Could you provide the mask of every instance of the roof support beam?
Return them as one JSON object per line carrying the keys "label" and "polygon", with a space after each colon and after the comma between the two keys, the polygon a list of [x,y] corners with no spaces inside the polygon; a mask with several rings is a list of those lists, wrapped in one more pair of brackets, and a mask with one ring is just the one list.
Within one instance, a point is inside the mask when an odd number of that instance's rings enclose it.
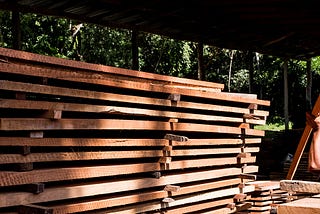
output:
{"label": "roof support beam", "polygon": [[13,44],[13,48],[17,50],[21,50],[21,45],[22,47],[21,40],[21,29],[20,16],[20,12],[16,11],[18,10],[13,10],[12,13],[12,26]]}
{"label": "roof support beam", "polygon": [[205,76],[203,62],[203,50],[204,46],[202,41],[200,41],[197,46],[198,60],[198,79],[201,80],[205,80]]}
{"label": "roof support beam", "polygon": [[311,59],[308,59],[306,62],[307,83],[306,90],[306,109],[307,111],[311,111],[312,107],[312,103],[311,99],[312,93],[311,95],[312,87],[312,78],[311,63]]}
{"label": "roof support beam", "polygon": [[139,70],[139,59],[138,54],[139,56],[138,43],[138,32],[136,30],[132,30],[131,38],[132,48],[132,65],[131,69],[134,70]]}
{"label": "roof support beam", "polygon": [[285,130],[288,130],[289,128],[289,118],[288,101],[288,59],[285,59],[283,65],[284,89],[284,110],[285,126]]}

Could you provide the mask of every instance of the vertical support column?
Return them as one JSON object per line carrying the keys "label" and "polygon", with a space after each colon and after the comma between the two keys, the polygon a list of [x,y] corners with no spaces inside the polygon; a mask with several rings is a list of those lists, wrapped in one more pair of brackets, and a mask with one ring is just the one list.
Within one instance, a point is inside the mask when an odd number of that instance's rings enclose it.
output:
{"label": "vertical support column", "polygon": [[311,95],[312,87],[312,78],[311,63],[311,59],[308,59],[306,62],[307,85],[306,88],[306,109],[307,111],[311,111],[312,107],[312,98],[311,100],[312,93]]}
{"label": "vertical support column", "polygon": [[253,59],[253,52],[250,51],[248,54],[248,61],[249,77],[249,93],[253,93],[253,81],[254,83],[253,78],[254,69],[253,62],[254,64]]}
{"label": "vertical support column", "polygon": [[139,56],[138,43],[138,32],[136,30],[132,30],[131,38],[132,48],[132,70],[139,70],[139,59],[138,54]]}
{"label": "vertical support column", "polygon": [[203,63],[203,49],[204,47],[203,42],[199,42],[197,46],[198,60],[198,79],[201,80],[205,80],[205,77]]}
{"label": "vertical support column", "polygon": [[12,26],[13,44],[13,48],[17,50],[21,50],[22,47],[21,42],[21,29],[20,16],[20,12],[13,10],[12,13]]}
{"label": "vertical support column", "polygon": [[285,59],[283,64],[283,68],[284,86],[284,110],[285,126],[285,130],[288,130],[289,128],[289,118],[288,101],[288,59]]}

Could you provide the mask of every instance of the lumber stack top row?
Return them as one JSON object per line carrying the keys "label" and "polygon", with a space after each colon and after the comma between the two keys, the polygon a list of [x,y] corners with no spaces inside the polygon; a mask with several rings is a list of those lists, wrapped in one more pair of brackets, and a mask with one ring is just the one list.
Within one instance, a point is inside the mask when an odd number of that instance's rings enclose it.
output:
{"label": "lumber stack top row", "polygon": [[160,75],[56,58],[7,49],[0,48],[0,213],[12,212],[25,213],[39,212],[52,213],[135,213],[152,212],[185,213],[191,212],[208,213],[226,212],[230,213],[244,209],[248,205],[243,203],[248,194],[254,190],[254,186],[245,184],[249,181],[255,180],[258,168],[255,164],[256,158],[264,131],[254,129],[254,125],[265,124],[270,102],[257,99],[256,95],[221,92],[224,86],[220,84]]}

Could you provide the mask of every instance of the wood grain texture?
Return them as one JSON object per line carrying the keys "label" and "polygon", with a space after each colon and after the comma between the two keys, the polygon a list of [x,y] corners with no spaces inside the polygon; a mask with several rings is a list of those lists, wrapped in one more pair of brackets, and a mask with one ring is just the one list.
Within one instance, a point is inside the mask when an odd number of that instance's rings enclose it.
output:
{"label": "wood grain texture", "polygon": [[210,208],[212,208],[223,205],[226,205],[233,202],[233,199],[229,198],[230,199],[223,199],[206,202],[201,202],[203,203],[197,204],[187,205],[182,207],[172,208],[167,209],[166,214],[174,214],[181,213],[194,212]]}
{"label": "wood grain texture", "polygon": [[309,198],[305,198],[297,200],[283,204],[280,204],[278,207],[278,214],[313,214],[320,213],[320,195],[317,195],[319,196]]}
{"label": "wood grain texture", "polygon": [[80,74],[80,72],[64,72],[64,71],[46,68],[41,68],[30,66],[24,66],[5,63],[0,68],[0,72],[8,72],[19,74],[29,75],[41,77],[53,78],[63,80],[74,81],[79,82],[96,84],[115,87],[116,86],[122,88],[129,89],[158,92],[165,93],[174,93],[189,96],[211,98],[209,99],[225,100],[233,102],[249,103],[249,104],[253,103],[266,106],[270,106],[270,102],[265,100],[260,100],[256,98],[256,95],[250,95],[222,92],[217,92],[197,90],[190,90],[190,88],[170,87],[170,84],[157,84],[144,82],[140,82],[132,80],[126,80],[118,78],[102,78],[101,76],[88,73],[84,73]]}
{"label": "wood grain texture", "polygon": [[[132,164],[114,165],[83,167],[56,168],[46,169],[40,169],[27,172],[22,172],[0,171],[0,186],[8,186],[19,185],[37,182],[47,182],[68,180],[103,177],[107,176],[122,175],[138,173],[147,172],[157,171],[161,169],[160,164],[156,163],[146,163],[142,164]],[[219,160],[215,159],[192,160],[180,161],[174,161],[170,163],[170,169],[178,169],[198,167],[211,166],[215,166],[224,162],[224,164],[235,164],[239,163],[236,158],[227,158]],[[223,175],[224,171],[237,172],[236,174],[240,176],[239,168],[225,168],[225,170],[221,170],[216,174]],[[244,169],[248,173],[254,173],[258,171],[258,168],[255,166],[249,166]],[[248,159],[249,164],[253,159],[252,158]]]}
{"label": "wood grain texture", "polygon": [[[168,140],[162,139],[112,139],[90,138],[38,138],[16,137],[0,137],[0,146],[32,146],[55,147],[59,146],[64,147],[72,146],[75,147],[87,147],[85,146],[95,147],[106,146],[111,147],[118,146],[116,147],[131,146],[168,146],[169,144]],[[242,145],[243,140],[232,138],[223,138],[219,139],[190,139],[186,142],[177,142],[173,141],[172,144],[174,146],[199,146],[203,145],[206,146],[229,145]],[[261,143],[261,138],[250,138],[245,141],[247,145],[253,144],[257,144]]]}
{"label": "wood grain texture", "polygon": [[[51,111],[49,112],[56,111],[83,112],[109,114],[129,115],[144,116],[161,117],[170,118],[185,119],[198,120],[222,122],[231,122],[242,123],[244,118],[240,117],[235,117],[219,116],[199,114],[178,112],[166,111],[154,110],[139,108],[127,107],[94,105],[84,104],[68,103],[40,101],[18,100],[0,99],[0,108],[21,109],[29,109]],[[247,119],[246,122],[250,124],[265,124],[265,120],[259,118],[255,119]]]}
{"label": "wood grain texture", "polygon": [[[98,197],[92,200],[88,200],[83,202],[73,203],[69,203],[61,204],[51,207],[55,211],[53,212],[57,214],[77,212],[81,212],[96,209],[102,209],[108,207],[117,206],[125,204],[129,204],[164,198],[168,196],[168,193],[163,190],[161,191],[156,191],[141,193],[134,195],[129,195],[116,197],[104,196]],[[227,180],[207,183],[196,185],[192,185],[184,187],[181,187],[179,191],[175,192],[175,196],[186,194],[194,193],[194,192],[223,187],[231,185],[236,185],[240,183],[240,179],[229,179]]]}
{"label": "wood grain texture", "polygon": [[[42,94],[60,96],[64,96],[84,98],[91,99],[106,100],[111,101],[119,101],[129,103],[137,103],[153,105],[166,106],[172,106],[172,102],[170,100],[166,99],[151,98],[139,96],[127,95],[111,93],[103,92],[91,91],[61,87],[54,86],[38,85],[34,84],[0,80],[0,89],[21,92],[37,93]],[[247,114],[250,114],[250,109],[237,107],[216,105],[192,102],[180,101],[174,106],[193,109],[200,109],[216,111],[231,112]],[[269,112],[260,110],[254,110],[254,115],[267,117]],[[25,101],[25,104],[31,105],[29,101]],[[48,107],[52,106],[48,103],[44,103]],[[4,100],[2,105],[4,106],[6,100]],[[16,104],[17,107],[19,104]]]}
{"label": "wood grain texture", "polygon": [[280,183],[280,189],[289,192],[298,192],[315,193],[320,193],[320,182],[305,181],[299,180],[281,180]]}
{"label": "wood grain texture", "polygon": [[[89,196],[96,196],[104,194],[134,190],[151,187],[162,186],[164,187],[167,184],[176,184],[182,182],[180,181],[189,182],[200,181],[210,179],[219,178],[227,176],[237,175],[241,173],[241,168],[227,168],[223,169],[197,172],[163,176],[158,179],[150,178],[113,181],[105,181],[101,183],[73,185],[54,188],[47,188],[42,194],[36,195],[29,193],[20,192],[6,193],[0,193],[0,207],[15,206],[15,205],[36,203],[59,200]],[[20,178],[11,175],[8,180],[12,183],[15,179],[16,182],[23,179],[27,180],[27,176],[19,175]],[[3,174],[0,177],[1,184],[3,184]],[[32,180],[38,176],[34,173],[32,176]],[[79,168],[77,171],[78,174],[82,173]],[[45,175],[50,176],[48,171]],[[25,183],[24,181],[19,183]],[[92,173],[94,173],[93,169]]]}
{"label": "wood grain texture", "polygon": [[[235,134],[242,134],[241,128],[234,127],[228,126],[210,125],[189,123],[177,123],[171,124],[166,122],[135,120],[102,119],[66,119],[54,120],[38,118],[0,118],[0,130],[31,130],[29,131],[38,130],[151,130],[174,131],[208,132],[212,133],[214,132],[218,133]],[[250,129],[245,129],[246,135],[260,136],[264,136],[264,131],[260,130]]]}
{"label": "wood grain texture", "polygon": [[120,68],[83,62],[71,60],[48,56],[36,54],[28,52],[14,50],[12,49],[0,48],[0,55],[3,56],[15,59],[18,59],[25,63],[26,60],[32,63],[39,63],[43,64],[52,65],[53,67],[58,66],[75,69],[79,72],[79,69],[84,70],[89,70],[102,73],[108,73],[117,75],[130,76],[140,78],[155,80],[159,80],[171,82],[176,83],[180,83],[184,85],[191,85],[204,87],[217,88],[223,89],[224,85],[219,83],[215,83],[203,81],[189,79],[156,74],[154,73],[138,71]]}

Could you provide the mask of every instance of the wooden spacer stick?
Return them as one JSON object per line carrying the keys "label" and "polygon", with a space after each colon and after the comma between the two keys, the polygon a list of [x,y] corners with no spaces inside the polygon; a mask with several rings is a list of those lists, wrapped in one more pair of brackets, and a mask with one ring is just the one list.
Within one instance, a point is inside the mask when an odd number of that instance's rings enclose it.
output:
{"label": "wooden spacer stick", "polygon": [[182,136],[171,134],[166,134],[164,137],[164,139],[174,141],[183,142],[187,142],[189,140],[188,137]]}
{"label": "wooden spacer stick", "polygon": [[164,191],[171,192],[178,192],[180,190],[180,186],[172,185],[169,184],[165,186]]}

